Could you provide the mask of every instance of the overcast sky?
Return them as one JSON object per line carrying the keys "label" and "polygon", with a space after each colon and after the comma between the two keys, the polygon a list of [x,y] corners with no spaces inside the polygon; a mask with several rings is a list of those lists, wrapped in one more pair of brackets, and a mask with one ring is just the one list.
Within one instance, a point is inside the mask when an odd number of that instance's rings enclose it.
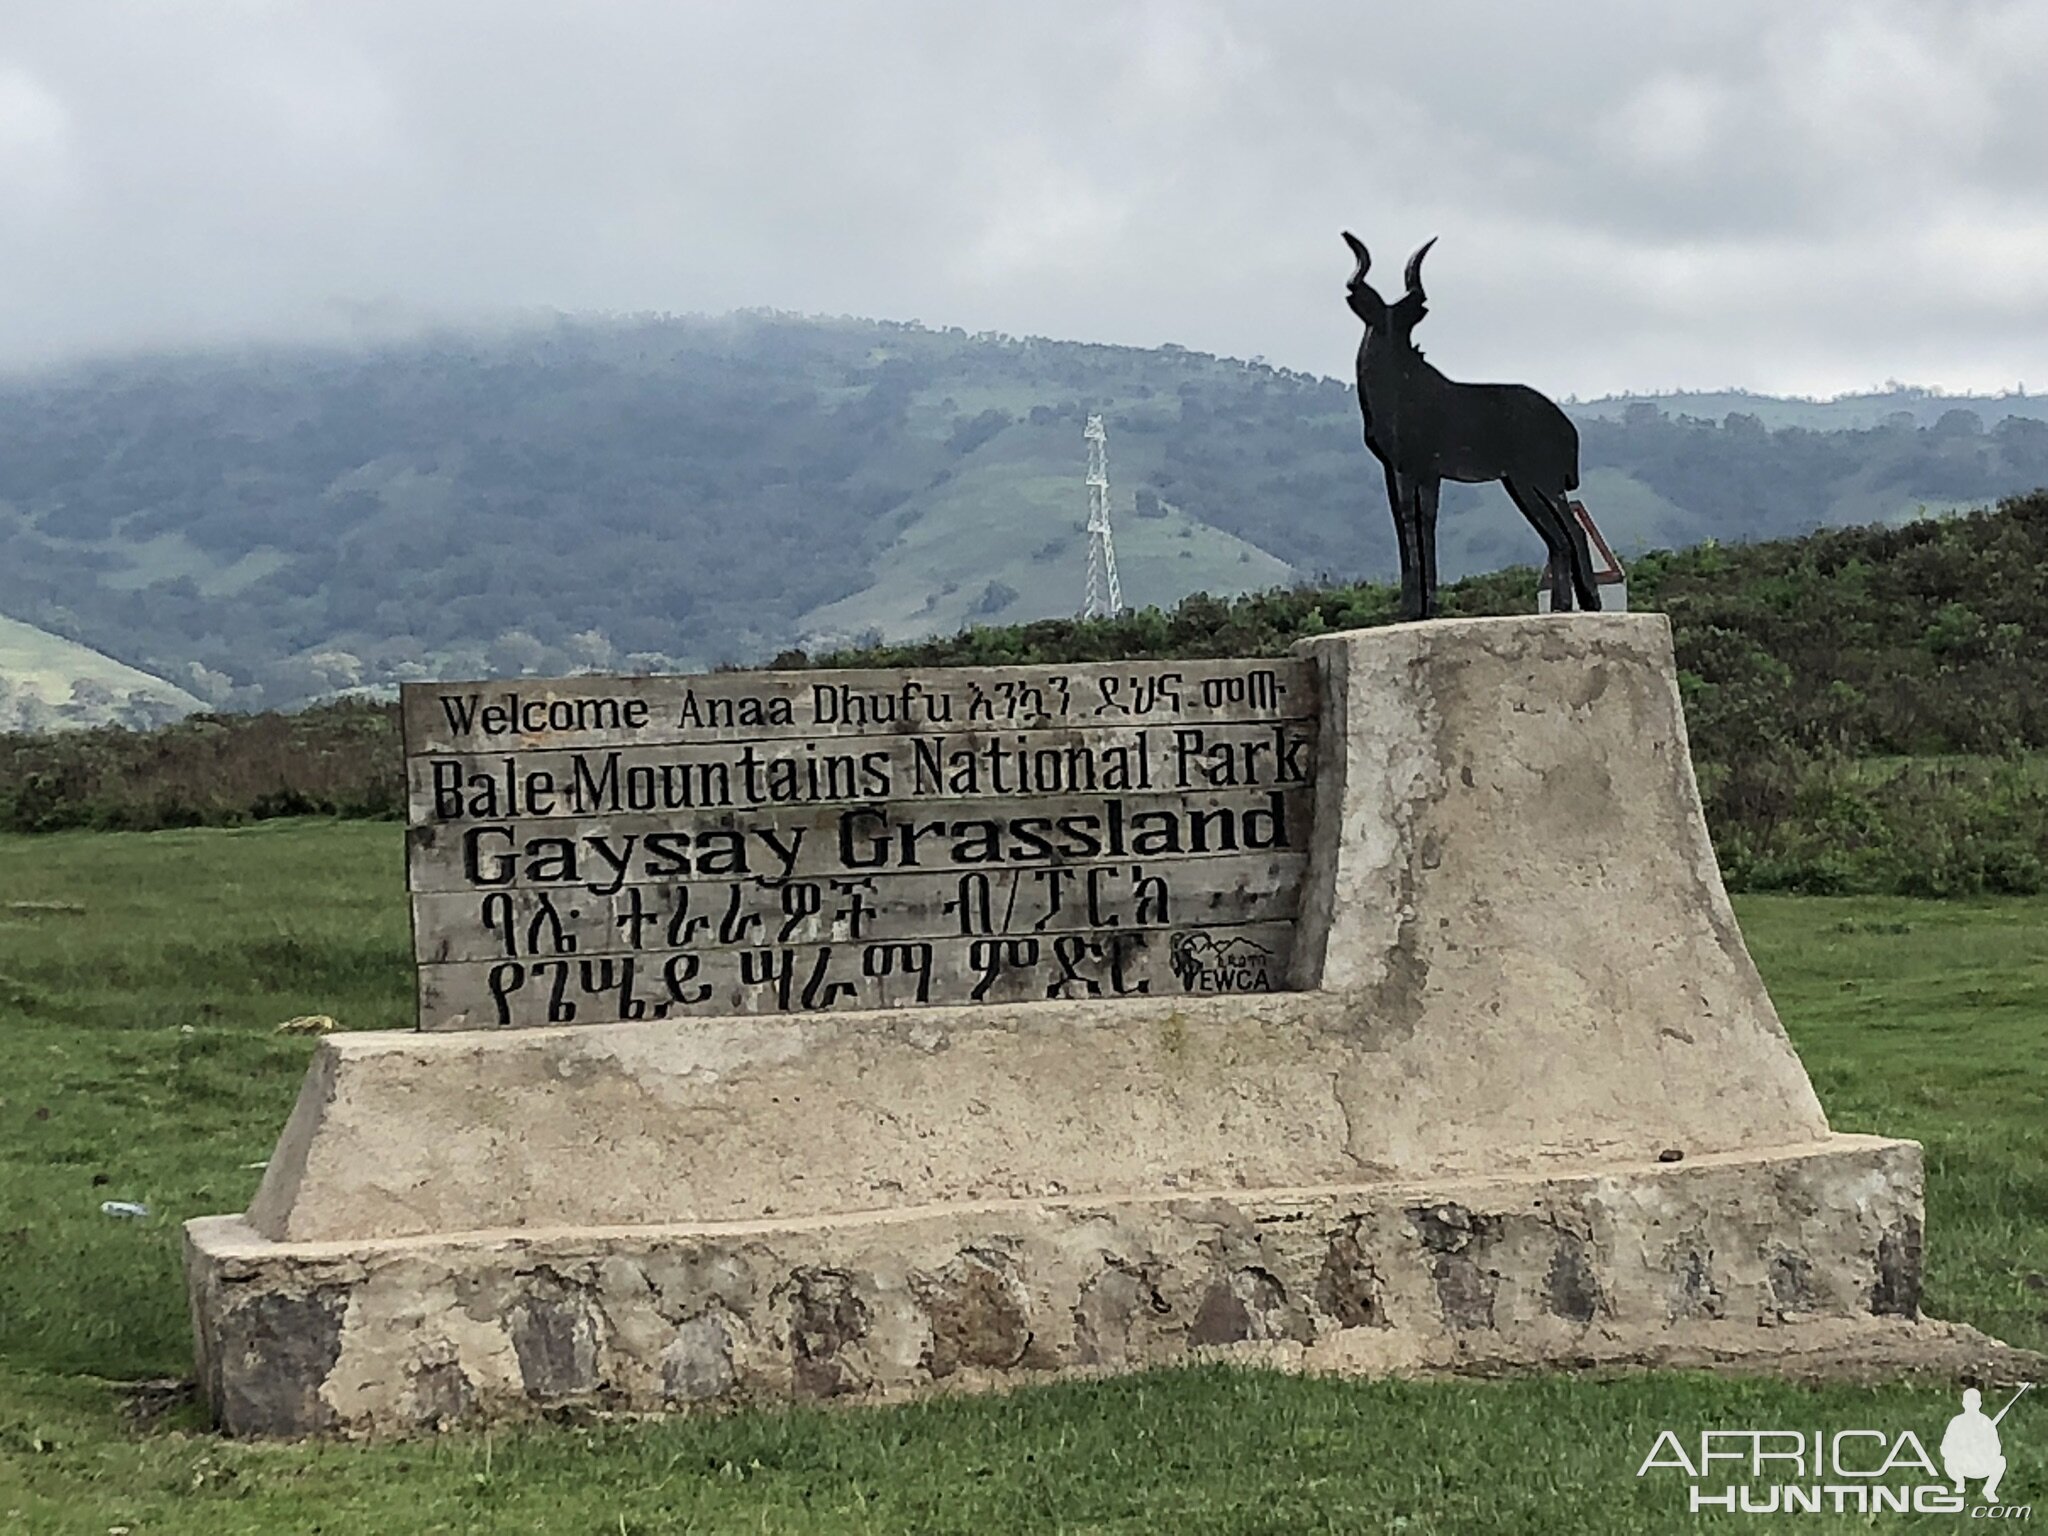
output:
{"label": "overcast sky", "polygon": [[688,0],[0,0],[0,367],[152,346],[351,334],[499,310],[715,312],[756,305],[1145,345],[1168,343],[1344,375],[1356,344],[1339,228],[1358,231],[1391,288],[1410,249],[1434,233],[1424,346],[1452,377],[1524,379],[1557,394],[1725,385],[1824,394],[1900,379],[1958,390],[2048,386],[2048,4],[2038,0],[1640,0],[1481,3],[1249,0],[692,3]]}

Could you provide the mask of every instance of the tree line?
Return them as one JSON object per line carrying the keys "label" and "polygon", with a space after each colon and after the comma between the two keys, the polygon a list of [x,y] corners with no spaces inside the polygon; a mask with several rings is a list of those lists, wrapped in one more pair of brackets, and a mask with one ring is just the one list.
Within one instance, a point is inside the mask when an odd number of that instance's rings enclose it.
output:
{"label": "tree line", "polygon": [[[1691,744],[1717,852],[1734,888],[1947,895],[2048,889],[2048,493],[2034,493],[1983,511],[1904,524],[1822,530],[1799,538],[1651,553],[1629,568],[1632,606],[1663,611],[1671,621]],[[0,738],[0,825],[15,831],[223,824],[274,815],[403,816],[404,791],[394,707],[355,699],[291,714],[203,715],[152,732],[117,729]],[[1050,663],[1282,653],[1303,636],[1394,622],[1398,592],[1388,584],[1285,589],[1225,601],[1204,595],[1102,621],[1052,620],[817,656],[790,649],[772,658],[774,667],[881,667]],[[1525,566],[1453,583],[1444,592],[1448,616],[1530,612],[1536,572]]]}

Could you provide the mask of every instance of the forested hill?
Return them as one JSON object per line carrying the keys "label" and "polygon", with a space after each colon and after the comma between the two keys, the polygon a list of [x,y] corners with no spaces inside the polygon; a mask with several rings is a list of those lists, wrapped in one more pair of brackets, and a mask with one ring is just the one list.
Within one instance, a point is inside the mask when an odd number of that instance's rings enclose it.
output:
{"label": "forested hill", "polygon": [[[1391,529],[1347,383],[1169,348],[1139,350],[874,323],[752,316],[571,321],[492,335],[451,333],[365,351],[134,359],[0,384],[0,614],[154,675],[215,706],[274,708],[340,689],[423,676],[610,668],[668,670],[879,637],[897,639],[1072,612],[1084,585],[1083,421],[1090,409],[1107,413],[1124,595],[1135,605],[1393,572]],[[2039,399],[1948,400],[1908,391],[1832,405],[1708,396],[1580,406],[1586,502],[1625,551],[1794,534],[1824,524],[1892,521],[2048,484],[2048,428]],[[1447,576],[1534,561],[1539,545],[1496,489],[1446,488],[1442,562]]]}
{"label": "forested hill", "polygon": [[[1940,895],[2048,890],[2048,492],[1984,512],[1737,546],[1711,544],[1642,558],[1631,573],[1632,599],[1669,616],[1694,761],[1723,870],[1736,887]],[[147,829],[310,813],[402,817],[405,793],[395,704],[353,699],[294,713],[206,714],[150,732],[110,729],[0,738],[0,831],[37,832],[84,826]],[[1387,584],[1275,591],[1226,601],[1203,596],[1113,619],[986,627],[915,644],[775,658],[780,666],[978,665],[1285,653],[1301,637],[1394,621],[1398,592]],[[1523,567],[1457,581],[1443,589],[1447,615],[1527,612],[1533,569]]]}

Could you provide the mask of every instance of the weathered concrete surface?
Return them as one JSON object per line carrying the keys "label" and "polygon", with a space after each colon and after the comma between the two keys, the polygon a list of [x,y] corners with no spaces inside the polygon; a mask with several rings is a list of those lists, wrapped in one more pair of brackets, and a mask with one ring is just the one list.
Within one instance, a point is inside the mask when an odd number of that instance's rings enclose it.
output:
{"label": "weathered concrete surface", "polygon": [[1311,641],[1326,710],[1313,852],[1295,955],[1303,992],[1248,998],[1167,997],[647,1023],[496,1033],[341,1035],[324,1042],[248,1219],[263,1236],[289,1242],[525,1226],[756,1220],[1073,1191],[1145,1195],[1179,1188],[1316,1184],[1761,1148],[1825,1135],[1826,1121],[1743,946],[1704,831],[1661,614],[1461,621],[1403,627]]}
{"label": "weathered concrete surface", "polygon": [[1408,1033],[1355,1027],[1340,1002],[1319,994],[1257,998],[1016,1005],[823,1019],[765,1018],[489,1033],[353,1035],[326,1039],[248,1218],[263,1236],[294,1241],[515,1227],[784,1218],[1057,1193],[1148,1194],[1188,1188],[1332,1183],[1758,1148],[1811,1139],[1826,1130],[1795,1059],[1778,1037],[1716,1015],[1677,1032],[1652,1020],[1555,1020],[1548,1029],[1453,1014]]}
{"label": "weathered concrete surface", "polygon": [[1917,1147],[1830,1132],[1744,948],[1708,844],[1685,744],[1667,626],[1660,615],[1578,615],[1405,626],[1311,641],[1325,711],[1292,994],[1154,997],[468,1033],[343,1035],[324,1040],[248,1216],[192,1223],[187,1250],[203,1373],[221,1421],[243,1433],[400,1430],[566,1399],[629,1407],[910,1390],[1051,1370],[1123,1368],[1228,1347],[1317,1368],[1420,1368],[1468,1359],[1550,1362],[1697,1346],[1730,1323],[1916,1316],[1921,1214]]}
{"label": "weathered concrete surface", "polygon": [[1592,1174],[1283,1190],[1200,1190],[1169,1197],[1006,1201],[788,1222],[483,1233],[356,1242],[272,1244],[231,1216],[187,1228],[204,1387],[221,1425],[235,1434],[401,1433],[568,1404],[632,1411],[791,1398],[876,1397],[1227,1355],[1302,1368],[1379,1372],[1467,1366],[1484,1370],[1684,1355],[1737,1360],[1797,1349],[1808,1325],[1829,1322],[1832,1341],[1867,1337],[1863,1324],[1917,1319],[1920,1289],[1921,1158],[1913,1144],[1843,1135],[1761,1157],[1733,1154],[1619,1166]]}
{"label": "weathered concrete surface", "polygon": [[1500,618],[1402,626],[1306,641],[1321,673],[1325,743],[1342,744],[1318,765],[1314,846],[1298,958],[1300,984],[1353,995],[1381,1029],[1412,1029],[1441,1015],[1493,1017],[1538,1039],[1563,1026],[1599,1029],[1647,1016],[1660,1028],[1689,1032],[1695,1024],[1781,1035],[1774,1010],[1743,944],[1719,876],[1693,776],[1667,621],[1659,614],[1588,614],[1562,618]]}

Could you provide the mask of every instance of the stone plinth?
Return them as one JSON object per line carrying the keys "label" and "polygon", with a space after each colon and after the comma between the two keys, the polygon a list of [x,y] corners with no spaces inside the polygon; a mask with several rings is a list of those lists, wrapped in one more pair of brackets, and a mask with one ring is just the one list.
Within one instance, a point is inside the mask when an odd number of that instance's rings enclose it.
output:
{"label": "stone plinth", "polygon": [[1919,1296],[1920,1170],[1917,1147],[1876,1138],[1843,1137],[1770,1152],[1611,1167],[1598,1173],[1309,1188],[1197,1190],[1135,1198],[1066,1197],[972,1202],[786,1221],[536,1229],[354,1242],[271,1244],[234,1216],[190,1227],[196,1308],[216,1412],[239,1433],[421,1429],[570,1402],[625,1411],[983,1386],[1033,1373],[1146,1366],[1225,1346],[1296,1346],[1248,1353],[1293,1365],[1402,1368],[1574,1358],[1594,1348],[1654,1356],[1657,1340],[1706,1324],[1790,1329],[1810,1317],[1912,1316]]}
{"label": "stone plinth", "polygon": [[1462,1355],[1573,1360],[1591,1333],[1650,1344],[1711,1323],[1915,1315],[1921,1212],[1917,1147],[1832,1134],[1743,945],[1706,836],[1661,615],[1579,615],[1416,624],[1309,641],[1322,696],[1312,841],[1292,962],[1297,991],[659,1021],[498,1032],[345,1035],[325,1039],[249,1213],[191,1223],[187,1245],[202,1378],[221,1424],[234,1433],[397,1432],[572,1400],[625,1408],[914,1390],[1169,1361],[1214,1348],[1286,1345],[1294,1362],[1455,1363]]}

